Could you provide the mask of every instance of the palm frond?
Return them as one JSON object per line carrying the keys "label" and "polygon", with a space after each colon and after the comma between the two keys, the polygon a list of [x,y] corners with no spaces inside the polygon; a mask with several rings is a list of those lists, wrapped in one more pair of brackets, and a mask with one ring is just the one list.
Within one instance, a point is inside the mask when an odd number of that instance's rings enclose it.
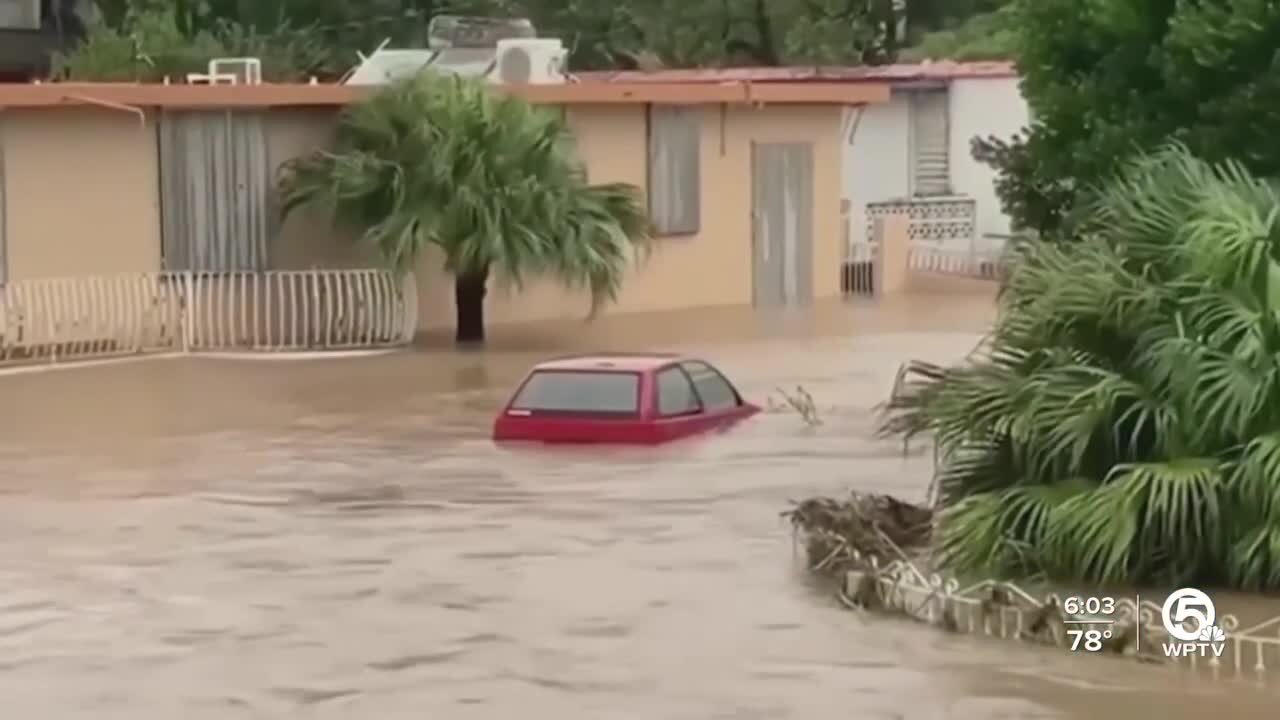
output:
{"label": "palm frond", "polygon": [[1071,243],[1027,240],[1017,246],[999,298],[1000,312],[986,346],[958,367],[936,369],[912,380],[886,407],[881,429],[885,435],[932,433],[941,451],[941,553],[949,563],[971,569],[1032,563],[1055,576],[1093,581],[1230,582],[1245,588],[1280,588],[1280,196],[1270,183],[1250,176],[1238,163],[1206,164],[1175,143],[1137,160],[1080,209]]}
{"label": "palm frond", "polygon": [[639,189],[622,183],[589,186],[580,161],[574,156],[572,139],[562,115],[494,91],[481,81],[424,73],[387,87],[343,114],[334,151],[318,151],[285,164],[279,181],[285,214],[316,201],[332,206],[339,221],[359,228],[362,240],[375,248],[388,266],[402,271],[412,267],[428,244],[443,250],[445,270],[457,274],[494,270],[520,286],[527,275],[546,274],[590,291],[592,312],[617,297],[625,273],[648,246],[649,228]]}

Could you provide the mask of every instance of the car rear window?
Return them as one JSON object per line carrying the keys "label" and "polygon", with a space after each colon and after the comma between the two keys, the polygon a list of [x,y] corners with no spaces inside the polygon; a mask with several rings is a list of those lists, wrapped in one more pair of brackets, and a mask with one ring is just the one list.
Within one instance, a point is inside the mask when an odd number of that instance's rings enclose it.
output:
{"label": "car rear window", "polygon": [[639,412],[640,374],[628,372],[555,371],[536,371],[524,385],[512,403],[512,409],[542,413],[575,414],[633,415]]}

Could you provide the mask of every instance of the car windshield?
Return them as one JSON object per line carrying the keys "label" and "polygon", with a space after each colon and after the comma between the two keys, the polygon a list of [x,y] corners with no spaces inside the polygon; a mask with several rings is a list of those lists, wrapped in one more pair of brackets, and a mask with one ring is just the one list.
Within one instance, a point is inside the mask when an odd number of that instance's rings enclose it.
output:
{"label": "car windshield", "polygon": [[584,414],[635,415],[639,410],[639,375],[631,372],[567,371],[548,371],[536,371],[524,385],[512,403],[512,409],[549,413]]}

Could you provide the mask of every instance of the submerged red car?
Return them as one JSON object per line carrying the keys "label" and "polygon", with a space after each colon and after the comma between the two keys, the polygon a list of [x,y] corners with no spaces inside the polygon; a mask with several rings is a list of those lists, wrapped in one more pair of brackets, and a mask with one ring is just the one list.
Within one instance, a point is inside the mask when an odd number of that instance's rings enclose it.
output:
{"label": "submerged red car", "polygon": [[746,401],[720,371],[698,358],[666,354],[604,354],[564,358],[541,363],[529,373],[494,423],[493,438],[498,441],[531,441],[573,443],[657,444],[728,426],[757,413],[761,408]]}

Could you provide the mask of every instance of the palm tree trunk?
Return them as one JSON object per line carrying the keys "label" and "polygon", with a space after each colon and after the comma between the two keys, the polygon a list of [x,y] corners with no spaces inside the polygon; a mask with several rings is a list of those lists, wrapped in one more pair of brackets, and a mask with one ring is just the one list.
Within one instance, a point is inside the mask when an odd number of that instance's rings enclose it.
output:
{"label": "palm tree trunk", "polygon": [[488,267],[476,271],[460,274],[455,279],[456,342],[460,344],[483,343],[485,339],[484,302],[487,290]]}

